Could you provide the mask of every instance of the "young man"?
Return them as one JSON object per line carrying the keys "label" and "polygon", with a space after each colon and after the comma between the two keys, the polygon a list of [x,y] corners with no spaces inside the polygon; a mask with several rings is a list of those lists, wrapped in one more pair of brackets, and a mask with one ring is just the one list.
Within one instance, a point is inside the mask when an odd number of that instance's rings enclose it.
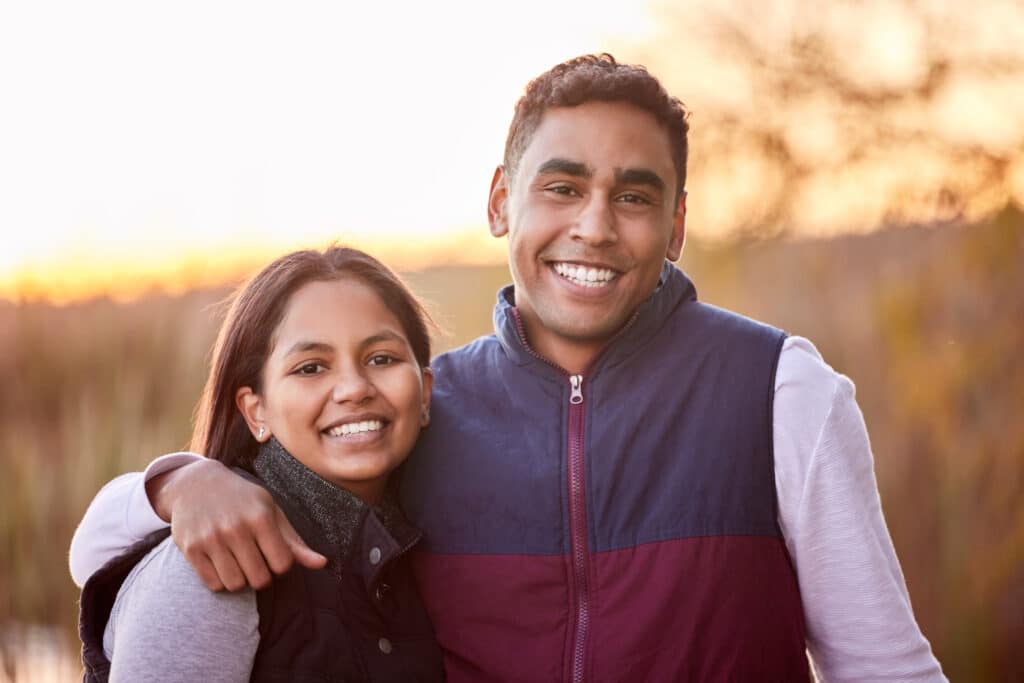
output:
{"label": "young man", "polygon": [[[679,257],[684,241],[687,113],[642,67],[622,65],[605,55],[574,58],[533,80],[515,110],[503,164],[494,174],[488,206],[491,232],[507,239],[514,285],[499,293],[494,334],[436,359],[432,420],[403,474],[400,491],[409,516],[425,530],[424,549],[415,556],[417,579],[454,680],[808,680],[807,649],[824,680],[945,680],[916,622],[880,508],[867,435],[848,380],[828,368],[808,341],[697,301],[693,284],[670,263]],[[106,487],[88,511],[72,545],[72,568],[77,582],[134,539],[173,520],[175,538],[211,589],[262,586],[296,560],[314,567],[323,560],[302,546],[264,493],[210,461],[170,470],[194,456],[175,455],[156,461],[144,476],[126,475]]]}

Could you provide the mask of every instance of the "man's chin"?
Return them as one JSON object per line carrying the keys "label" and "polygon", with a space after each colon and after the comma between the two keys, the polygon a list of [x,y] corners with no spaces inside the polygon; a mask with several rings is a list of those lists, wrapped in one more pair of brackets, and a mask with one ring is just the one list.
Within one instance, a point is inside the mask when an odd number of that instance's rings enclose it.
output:
{"label": "man's chin", "polygon": [[551,316],[551,320],[541,321],[547,331],[563,340],[567,344],[583,347],[602,346],[610,340],[625,323],[625,319],[619,320],[620,316],[603,318],[583,312],[572,315]]}

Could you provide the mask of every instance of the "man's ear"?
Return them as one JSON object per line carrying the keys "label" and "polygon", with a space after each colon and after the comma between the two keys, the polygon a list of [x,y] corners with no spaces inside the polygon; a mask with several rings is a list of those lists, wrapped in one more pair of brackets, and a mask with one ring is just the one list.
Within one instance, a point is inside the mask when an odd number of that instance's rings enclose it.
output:
{"label": "man's ear", "polygon": [[503,166],[498,166],[495,170],[491,184],[488,202],[488,216],[491,234],[495,237],[505,236],[508,232],[508,221],[506,207],[508,196],[508,178]]}
{"label": "man's ear", "polygon": [[685,240],[685,226],[687,193],[684,189],[680,194],[680,197],[673,218],[672,232],[666,254],[666,258],[673,262],[677,261],[681,255]]}
{"label": "man's ear", "polygon": [[267,441],[271,436],[269,428],[264,422],[263,408],[260,396],[253,391],[251,387],[242,387],[237,390],[235,397],[236,406],[242,415],[255,439],[261,443]]}
{"label": "man's ear", "polygon": [[430,419],[431,394],[433,377],[431,368],[425,366],[422,370],[422,378],[423,394],[421,420],[421,427],[425,427],[429,425]]}

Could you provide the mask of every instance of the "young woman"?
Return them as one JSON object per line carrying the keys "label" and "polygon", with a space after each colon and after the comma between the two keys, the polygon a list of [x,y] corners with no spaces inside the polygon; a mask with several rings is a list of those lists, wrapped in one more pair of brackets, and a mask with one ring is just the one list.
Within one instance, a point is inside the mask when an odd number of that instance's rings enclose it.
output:
{"label": "young woman", "polygon": [[297,566],[260,592],[214,593],[207,590],[166,532],[159,532],[104,566],[84,587],[81,605],[81,630],[86,680],[236,681],[257,680],[443,680],[442,658],[411,577],[406,554],[420,536],[403,516],[388,485],[389,474],[407,457],[422,427],[428,423],[431,385],[429,337],[423,307],[391,271],[368,255],[345,247],[300,252],[280,257],[252,279],[235,298],[220,331],[197,417],[191,449],[246,471],[268,490],[306,541],[329,560],[322,571]]}

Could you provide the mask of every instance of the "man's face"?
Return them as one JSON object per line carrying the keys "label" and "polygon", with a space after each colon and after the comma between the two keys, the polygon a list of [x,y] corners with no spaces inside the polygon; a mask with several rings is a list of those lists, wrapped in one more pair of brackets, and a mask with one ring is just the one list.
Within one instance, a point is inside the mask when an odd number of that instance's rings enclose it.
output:
{"label": "man's face", "polygon": [[664,259],[678,259],[684,239],[685,197],[676,202],[677,177],[671,156],[668,135],[651,114],[628,103],[591,102],[578,106],[547,109],[512,178],[499,168],[492,183],[489,211],[492,234],[509,238],[509,262],[515,286],[516,302],[533,349],[572,372],[580,372],[655,289]]}

